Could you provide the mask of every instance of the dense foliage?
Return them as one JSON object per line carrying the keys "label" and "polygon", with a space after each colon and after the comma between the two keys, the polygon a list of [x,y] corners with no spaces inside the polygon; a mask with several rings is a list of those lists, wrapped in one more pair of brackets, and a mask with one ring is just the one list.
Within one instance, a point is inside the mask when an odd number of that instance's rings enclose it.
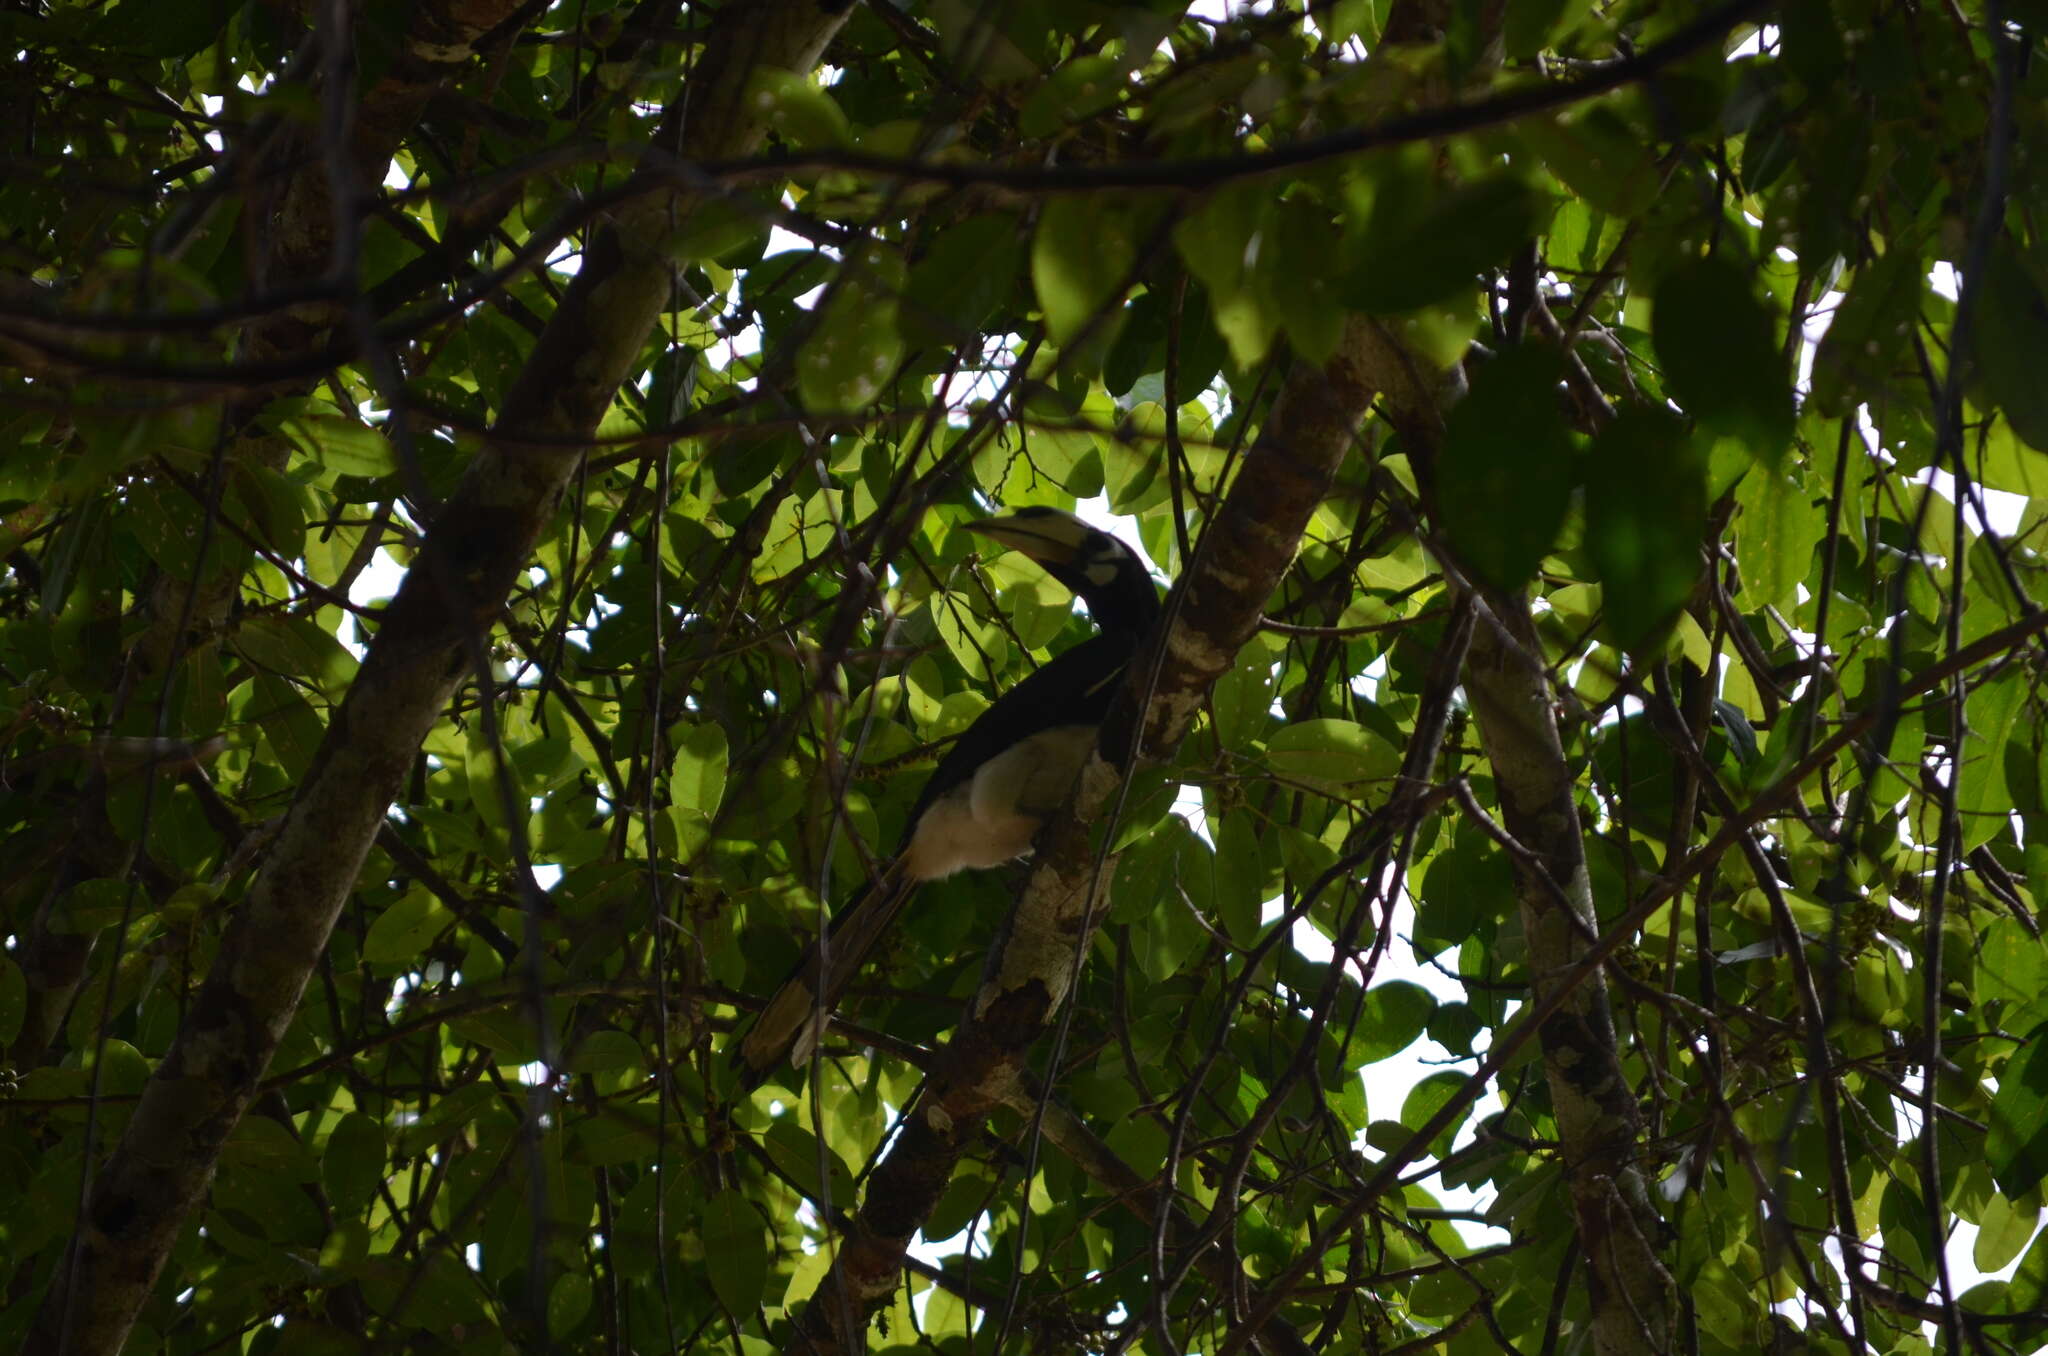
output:
{"label": "dense foliage", "polygon": [[[2048,726],[2043,707],[2048,358],[2048,10],[1995,0],[1276,5],[871,3],[266,3],[10,4],[0,227],[0,936],[0,1338],[27,1351],[800,1351],[803,1303],[885,1216],[937,1243],[814,1306],[808,1330],[904,1351],[2033,1351],[2048,1334],[2048,1245],[2035,1234],[2048,1158]],[[1107,916],[1079,937],[1074,991],[918,1205],[878,1165],[978,985],[1023,875],[972,873],[924,891],[816,1063],[742,1092],[725,1048],[835,902],[889,849],[933,759],[1003,689],[1092,630],[1059,586],[958,529],[994,508],[1102,498],[1172,580],[1182,638],[1239,605],[1245,640],[1099,818]],[[1314,506],[1271,529],[1285,577],[1225,569],[1262,493]],[[1374,1096],[1373,1067],[1414,1046],[1443,1062],[1405,1094]],[[1342,434],[1323,468],[1280,475],[1323,426]]]}

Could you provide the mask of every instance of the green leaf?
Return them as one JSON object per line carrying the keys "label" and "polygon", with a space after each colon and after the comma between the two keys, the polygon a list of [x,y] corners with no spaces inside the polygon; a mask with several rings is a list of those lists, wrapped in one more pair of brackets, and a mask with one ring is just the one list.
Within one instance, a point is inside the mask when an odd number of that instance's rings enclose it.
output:
{"label": "green leaf", "polygon": [[362,946],[362,957],[370,963],[411,967],[420,961],[426,948],[453,925],[455,920],[440,900],[424,887],[416,886],[378,915],[369,928]]}
{"label": "green leaf", "polygon": [[1304,194],[1282,199],[1268,230],[1269,242],[1259,255],[1258,272],[1262,287],[1297,353],[1311,362],[1324,363],[1336,352],[1343,332],[1345,313],[1336,278],[1322,268],[1303,268],[1303,261],[1337,258],[1342,250],[1341,238],[1328,210]]}
{"label": "green leaf", "polygon": [[1183,260],[1212,296],[1232,296],[1239,290],[1253,256],[1253,243],[1273,196],[1271,189],[1256,184],[1240,183],[1217,190],[1174,226],[1173,241]]}
{"label": "green leaf", "polygon": [[1027,137],[1040,138],[1064,126],[1081,121],[1115,104],[1125,91],[1124,62],[1105,56],[1082,56],[1068,61],[1036,88],[1018,110],[1018,129]]}
{"label": "green leaf", "polygon": [[1011,295],[1025,254],[1025,229],[1015,213],[993,213],[971,217],[939,231],[910,271],[901,317],[907,333],[950,346],[978,333],[994,311]]}
{"label": "green leaf", "polygon": [[1421,190],[1422,181],[1407,178],[1382,184],[1374,198],[1371,218],[1359,248],[1360,262],[1344,283],[1344,298],[1360,309],[1381,313],[1413,310],[1476,288],[1479,274],[1501,264],[1535,236],[1546,207],[1545,199],[1520,176],[1502,173],[1434,193]]}
{"label": "green leaf", "polygon": [[1274,733],[1268,743],[1267,758],[1277,774],[1324,785],[1340,786],[1389,778],[1399,772],[1400,754],[1357,722],[1335,718],[1320,718],[1290,723]]}
{"label": "green leaf", "polygon": [[1992,1100],[1984,1149],[1986,1161],[2000,1190],[2008,1197],[2017,1197],[2035,1188],[2048,1173],[2048,1038],[2048,1025],[2031,1030],[2025,1043],[2010,1057],[2000,1075],[1998,1091]]}
{"label": "green leaf", "polygon": [[101,1073],[98,1083],[100,1093],[113,1098],[133,1098],[141,1093],[150,1076],[149,1062],[130,1042],[110,1037],[99,1043],[96,1057],[100,1060]]}
{"label": "green leaf", "polygon": [[1149,890],[1124,897],[1136,907],[1119,911],[1132,920],[1134,954],[1144,975],[1157,984],[1173,978],[1207,942],[1207,935],[1192,915],[1209,910],[1215,873],[1211,848],[1192,832],[1183,818],[1169,814],[1130,851],[1150,860]]}
{"label": "green leaf", "polygon": [[110,501],[106,496],[94,495],[74,513],[66,516],[57,529],[55,544],[45,552],[42,564],[43,578],[38,597],[43,613],[49,617],[57,617],[64,613],[74,586],[90,564],[95,563],[106,539]]}
{"label": "green leaf", "polygon": [[1994,246],[1978,295],[1980,303],[1974,340],[1974,356],[1987,395],[2026,443],[2048,452],[2048,384],[2041,380],[2040,357],[2048,351],[2048,298],[2011,241],[2002,235]]}
{"label": "green leaf", "polygon": [[287,562],[305,554],[305,504],[298,484],[268,467],[235,463],[229,470],[227,505],[234,521],[240,524],[254,542]]}
{"label": "green leaf", "polygon": [[646,1057],[638,1041],[627,1032],[615,1030],[598,1030],[585,1037],[569,1052],[564,1066],[566,1071],[574,1073],[600,1073],[644,1066]]}
{"label": "green leaf", "polygon": [[1965,739],[1956,782],[1956,804],[1965,852],[1981,846],[2009,824],[2012,804],[2005,777],[2006,746],[2029,696],[2030,679],[2023,672],[2009,669],[1995,678],[1982,682],[1969,695],[1965,704]]}
{"label": "green leaf", "polygon": [[1670,391],[1705,427],[1741,440],[1758,460],[1772,467],[1780,461],[1792,435],[1794,422],[1793,392],[1776,334],[1777,320],[1755,297],[1750,273],[1722,253],[1678,264],[1665,275],[1655,295],[1653,343]]}
{"label": "green leaf", "polygon": [[705,1203],[700,1228],[706,1266],[713,1291],[726,1309],[735,1313],[752,1313],[763,1299],[768,1276],[769,1258],[763,1218],[747,1197],[735,1189],[722,1189]]}
{"label": "green leaf", "polygon": [[351,1112],[341,1119],[330,1134],[321,1161],[322,1181],[334,1209],[344,1214],[359,1213],[369,1206],[386,1171],[386,1145],[382,1126],[376,1119],[358,1112]]}
{"label": "green leaf", "polygon": [[475,1120],[493,1106],[499,1095],[493,1087],[479,1082],[472,1082],[452,1089],[414,1122],[398,1128],[394,1138],[394,1159],[402,1160],[420,1154],[469,1128]]}
{"label": "green leaf", "polygon": [[1693,589],[1701,568],[1701,542],[1706,516],[1704,459],[1682,425],[1666,411],[1640,406],[1619,414],[1595,440],[1587,474],[1587,547],[1603,585],[1603,619],[1619,646],[1633,654],[1648,652],[1661,643]]}
{"label": "green leaf", "polygon": [[1418,952],[1433,956],[1452,946],[1462,945],[1513,901],[1516,882],[1513,867],[1502,852],[1481,835],[1468,831],[1457,834],[1450,849],[1437,853],[1424,872],[1413,939]]}
{"label": "green leaf", "polygon": [[1561,26],[1574,26],[1583,19],[1590,6],[1590,0],[1528,0],[1508,7],[1503,22],[1503,36],[1507,55],[1517,60],[1533,57],[1544,47],[1549,36]]}
{"label": "green leaf", "polygon": [[[769,229],[769,207],[744,196],[701,196],[690,201],[686,214],[680,217],[667,243],[668,253],[679,261],[714,260],[737,254],[767,236]],[[820,258],[805,252],[791,252],[801,258]]]}
{"label": "green leaf", "polygon": [[232,634],[233,647],[252,663],[269,672],[311,679],[322,690],[337,697],[356,672],[357,661],[332,634],[308,617],[261,615],[245,619]]}
{"label": "green leaf", "polygon": [[2027,1249],[2011,1278],[2008,1302],[2013,1312],[2037,1310],[2048,1296],[2048,1230],[2036,1234],[2033,1242]]}
{"label": "green leaf", "polygon": [[573,1151],[576,1161],[594,1167],[608,1167],[653,1161],[662,1150],[662,1140],[657,1131],[658,1110],[643,1101],[621,1103],[607,1107],[572,1126]]}
{"label": "green leaf", "polygon": [[1649,205],[1656,196],[1662,177],[1653,145],[1611,110],[1595,105],[1569,121],[1535,117],[1516,124],[1516,131],[1542,158],[1559,180],[1600,210],[1620,217],[1633,217]]}
{"label": "green leaf", "polygon": [[[828,1146],[823,1145],[808,1129],[782,1117],[770,1127],[763,1144],[779,1170],[812,1200],[830,1200],[837,1208],[853,1209],[857,1195],[853,1175],[842,1157]],[[825,1179],[820,1177],[821,1160],[826,1174]],[[829,1195],[824,1188],[829,1183]]]}
{"label": "green leaf", "polygon": [[305,775],[325,735],[325,722],[285,679],[268,672],[259,672],[253,680],[253,696],[249,709],[285,774],[295,780]]}
{"label": "green leaf", "polygon": [[1417,1278],[1409,1288],[1406,1309],[1416,1316],[1427,1319],[1449,1318],[1469,1310],[1480,1297],[1471,1280],[1457,1270],[1443,1266]]}
{"label": "green leaf", "polygon": [[1797,474],[1761,466],[1744,478],[1737,491],[1737,556],[1741,577],[1741,598],[1750,611],[1774,606],[1789,611],[1795,605],[1797,588],[1814,569],[1816,548],[1826,533],[1824,510],[1811,503]]}
{"label": "green leaf", "polygon": [[447,1024],[449,1031],[460,1039],[493,1052],[501,1066],[529,1063],[540,1058],[541,1046],[531,1020],[524,1012],[510,1008],[495,1008],[451,1017]]}
{"label": "green leaf", "polygon": [[407,1325],[445,1332],[481,1321],[486,1316],[478,1291],[480,1278],[455,1256],[441,1251],[427,1253],[417,1264],[386,1261],[364,1277],[364,1294],[373,1309],[387,1317],[402,1316]]}
{"label": "green leaf", "polygon": [[1924,286],[1924,271],[1919,255],[1906,241],[1894,241],[1885,256],[1860,267],[1817,348],[1812,369],[1812,402],[1817,410],[1831,416],[1842,416],[1860,402],[1883,395],[1894,371],[1911,362],[1911,339]]}
{"label": "green leaf", "polygon": [[[1446,1071],[1429,1075],[1416,1083],[1404,1100],[1400,1117],[1401,1124],[1411,1131],[1419,1131],[1471,1081],[1463,1074]],[[1447,1151],[1468,1111],[1455,1117],[1431,1142],[1430,1152],[1438,1157]]]}
{"label": "green leaf", "polygon": [[1378,984],[1367,991],[1357,1036],[1350,1048],[1351,1057],[1359,1064],[1372,1064],[1391,1057],[1412,1044],[1426,1029],[1438,1005],[1434,995],[1420,985],[1407,981],[1396,980]]}
{"label": "green leaf", "polygon": [[11,1045],[20,1033],[27,1009],[27,982],[21,968],[10,956],[0,955],[0,1047]]}
{"label": "green leaf", "polygon": [[672,764],[668,788],[672,805],[706,816],[715,815],[723,800],[728,772],[729,751],[725,731],[719,726],[708,722],[683,725],[673,736],[676,753]]}
{"label": "green leaf", "polygon": [[843,280],[834,287],[815,328],[797,356],[798,389],[806,409],[824,413],[854,412],[871,404],[885,391],[901,360],[904,349],[898,318],[905,273],[900,257],[888,248],[874,245],[849,262]]}
{"label": "green leaf", "polygon": [[1225,933],[1239,946],[1251,946],[1261,930],[1260,918],[1264,897],[1264,870],[1259,842],[1251,815],[1241,809],[1225,815],[1214,831],[1216,880],[1213,903]]}
{"label": "green leaf", "polygon": [[160,0],[125,0],[88,29],[94,42],[109,48],[137,51],[150,56],[173,59],[187,57],[214,42],[242,7],[238,0],[186,0],[182,3],[164,3]]}
{"label": "green leaf", "polygon": [[589,1276],[581,1271],[567,1271],[557,1277],[550,1290],[546,1311],[549,1335],[559,1341],[571,1335],[583,1321],[592,1307],[593,1289]]}
{"label": "green leaf", "polygon": [[[506,824],[507,786],[501,782],[499,772],[503,760],[479,724],[469,729],[465,747],[464,776],[471,801],[478,818],[490,829],[502,833]],[[514,769],[508,766],[509,794],[514,805],[523,805],[528,797]]]}
{"label": "green leaf", "polygon": [[311,398],[291,397],[270,402],[258,416],[258,423],[285,438],[302,454],[334,473],[375,478],[398,470],[397,453],[387,438],[331,403]]}
{"label": "green leaf", "polygon": [[[120,520],[158,566],[178,578],[190,578],[197,572],[205,515],[203,507],[188,492],[166,486],[161,492],[134,496],[124,506]],[[223,532],[216,524],[211,552],[217,557]]]}
{"label": "green leaf", "polygon": [[1212,293],[1210,299],[1210,318],[1217,332],[1223,337],[1232,361],[1240,368],[1250,369],[1265,359],[1281,323],[1281,316],[1267,288],[1248,284],[1228,293]]}
{"label": "green leaf", "polygon": [[957,596],[947,595],[934,598],[931,612],[941,641],[972,681],[987,682],[1000,673],[1008,654],[1008,640],[998,627],[983,621],[968,610],[966,594]]}
{"label": "green leaf", "polygon": [[815,84],[805,75],[773,67],[755,66],[748,77],[745,99],[748,110],[760,123],[799,148],[843,147],[850,142],[847,119],[829,92]]}
{"label": "green leaf", "polygon": [[277,1180],[301,1184],[313,1182],[319,1178],[319,1164],[291,1128],[269,1117],[246,1116],[237,1122],[222,1147],[223,1176],[229,1169],[246,1169],[274,1176]]}
{"label": "green leaf", "polygon": [[2040,1215],[2039,1202],[2031,1199],[2011,1200],[2001,1195],[1993,1195],[1986,1204],[1973,1250],[1972,1261],[1980,1272],[1990,1273],[1999,1271],[2019,1256],[2036,1231]]}
{"label": "green leaf", "polygon": [[1239,750],[1260,737],[1272,721],[1275,650],[1262,638],[1256,637],[1240,651],[1236,666],[1218,679],[1212,691],[1212,704],[1218,742],[1227,749]]}
{"label": "green leaf", "polygon": [[1562,364],[1551,350],[1526,345],[1509,352],[1480,369],[1467,396],[1450,413],[1438,465],[1438,499],[1445,529],[1459,558],[1485,582],[1504,592],[1519,592],[1533,577],[1564,523],[1578,469],[1575,443],[1560,408]]}
{"label": "green leaf", "polygon": [[1978,962],[1981,985],[1979,996],[1985,1001],[1999,1001],[2022,1005],[2032,1002],[2048,988],[2048,945],[2024,929],[2016,919],[2002,917],[1982,930]]}
{"label": "green leaf", "polygon": [[1128,209],[1100,195],[1057,196],[1045,205],[1032,240],[1031,277],[1053,341],[1064,344],[1081,334],[1118,298],[1131,275],[1138,244]]}

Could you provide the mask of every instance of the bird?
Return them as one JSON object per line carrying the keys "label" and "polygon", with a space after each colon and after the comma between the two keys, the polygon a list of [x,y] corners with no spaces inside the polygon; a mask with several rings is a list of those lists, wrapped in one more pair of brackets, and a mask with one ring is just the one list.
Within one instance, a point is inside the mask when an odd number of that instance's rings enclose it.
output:
{"label": "bird", "polygon": [[1126,543],[1061,509],[1035,505],[965,526],[1030,558],[1084,601],[1099,633],[1057,656],[996,699],[963,733],[936,766],[914,806],[899,848],[863,892],[831,918],[822,947],[814,941],[737,1045],[734,1058],[745,1086],[755,1086],[787,1058],[794,1067],[807,1064],[830,1014],[871,951],[920,885],[966,870],[996,866],[1028,853],[1039,828],[1062,803],[1094,744],[1122,674],[1162,609],[1158,592],[1143,562]]}

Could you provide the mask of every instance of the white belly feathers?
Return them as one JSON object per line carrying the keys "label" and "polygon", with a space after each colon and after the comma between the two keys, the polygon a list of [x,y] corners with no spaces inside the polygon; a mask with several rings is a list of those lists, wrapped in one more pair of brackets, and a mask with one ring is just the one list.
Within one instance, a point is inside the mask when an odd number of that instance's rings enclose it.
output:
{"label": "white belly feathers", "polygon": [[962,869],[993,867],[1028,852],[1043,821],[1062,803],[1097,737],[1094,725],[1072,725],[1051,728],[1028,738],[981,765],[970,779],[946,792],[927,807],[902,858],[907,873],[912,880],[940,879]]}

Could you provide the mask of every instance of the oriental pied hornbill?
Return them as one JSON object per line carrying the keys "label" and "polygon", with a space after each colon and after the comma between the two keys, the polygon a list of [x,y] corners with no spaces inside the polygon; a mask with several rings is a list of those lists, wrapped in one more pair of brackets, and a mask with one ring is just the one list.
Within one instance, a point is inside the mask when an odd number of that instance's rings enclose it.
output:
{"label": "oriental pied hornbill", "polygon": [[1158,594],[1141,561],[1123,542],[1058,509],[1034,507],[967,526],[1028,556],[1085,602],[1100,634],[1062,653],[998,698],[963,734],[938,764],[916,803],[899,849],[863,894],[833,915],[822,948],[814,941],[739,1044],[736,1059],[746,1084],[756,1083],[786,1058],[798,1066],[807,1062],[827,1019],[866,957],[920,884],[969,868],[992,867],[1027,853],[1041,824],[1060,806],[1093,745],[1125,667],[1161,609]]}

